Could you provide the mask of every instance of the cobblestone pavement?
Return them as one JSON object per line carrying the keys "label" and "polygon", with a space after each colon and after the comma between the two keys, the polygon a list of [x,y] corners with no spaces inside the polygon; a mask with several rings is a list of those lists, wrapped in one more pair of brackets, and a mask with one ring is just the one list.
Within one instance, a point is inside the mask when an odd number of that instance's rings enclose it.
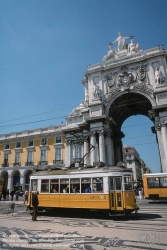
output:
{"label": "cobblestone pavement", "polygon": [[167,249],[167,204],[151,203],[142,200],[137,202],[140,207],[139,213],[137,217],[133,214],[127,217],[121,216],[115,216],[110,218],[97,215],[99,214],[92,213],[86,216],[86,217],[75,214],[53,215],[54,214],[39,213],[38,217],[38,221],[32,221],[30,213],[25,211],[26,208],[22,201],[16,202],[16,208],[14,214],[10,213],[7,217],[7,212],[8,202],[0,202],[0,249],[8,250],[9,249],[17,250],[24,249],[28,250],[47,249],[60,249],[64,250],[71,249],[102,250],[118,249],[141,250],[152,250]]}

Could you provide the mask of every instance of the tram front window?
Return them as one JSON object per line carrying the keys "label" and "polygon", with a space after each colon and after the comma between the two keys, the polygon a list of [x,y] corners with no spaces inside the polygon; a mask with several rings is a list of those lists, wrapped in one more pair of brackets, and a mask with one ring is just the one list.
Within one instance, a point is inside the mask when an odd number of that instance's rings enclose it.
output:
{"label": "tram front window", "polygon": [[132,176],[131,175],[128,175],[124,176],[124,189],[127,190],[133,190],[133,185]]}
{"label": "tram front window", "polygon": [[31,180],[31,191],[37,191],[37,188],[38,180]]}

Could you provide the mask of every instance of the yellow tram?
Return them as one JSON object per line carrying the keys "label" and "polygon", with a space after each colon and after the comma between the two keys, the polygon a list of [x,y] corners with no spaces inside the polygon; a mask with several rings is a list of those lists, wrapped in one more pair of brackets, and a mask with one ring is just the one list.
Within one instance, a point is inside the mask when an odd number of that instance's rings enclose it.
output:
{"label": "yellow tram", "polygon": [[34,191],[38,191],[39,207],[38,205],[39,210],[56,209],[66,208],[88,210],[100,210],[109,214],[109,215],[121,213],[124,214],[130,213],[134,211],[137,212],[139,208],[138,207],[135,200],[135,194],[133,186],[133,174],[131,170],[118,167],[110,167],[106,167],[96,168],[70,168],[63,170],[60,169],[48,171],[41,171],[33,173],[30,177],[30,187],[28,201],[27,205],[31,210],[32,206],[31,202],[32,198],[32,194]]}

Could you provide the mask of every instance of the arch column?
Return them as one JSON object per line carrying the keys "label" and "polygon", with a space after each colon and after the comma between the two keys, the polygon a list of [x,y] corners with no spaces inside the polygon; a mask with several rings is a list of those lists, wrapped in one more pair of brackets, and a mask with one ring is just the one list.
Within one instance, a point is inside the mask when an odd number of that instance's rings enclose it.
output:
{"label": "arch column", "polygon": [[90,155],[90,163],[93,167],[93,162],[97,161],[96,160],[96,139],[95,134],[94,132],[91,136],[90,142],[92,146],[93,145],[95,148],[92,149]]}
{"label": "arch column", "polygon": [[72,161],[71,156],[72,151],[71,148],[71,141],[67,141],[66,144],[66,167],[69,167],[71,163],[71,159]]}
{"label": "arch column", "polygon": [[104,131],[103,130],[99,132],[99,147],[100,161],[106,163],[105,149],[104,136]]}
{"label": "arch column", "polygon": [[7,189],[9,189],[10,193],[13,189],[13,176],[9,175],[8,176],[8,182]]}
{"label": "arch column", "polygon": [[22,187],[23,192],[25,189],[25,175],[20,175],[20,183]]}
{"label": "arch column", "polygon": [[[84,155],[86,155],[85,159],[84,159],[84,165],[88,165],[89,164],[89,159],[88,159],[89,155],[87,154],[88,153],[88,142],[84,141]],[[86,154],[87,154],[87,155]]]}
{"label": "arch column", "polygon": [[167,124],[165,123],[161,123],[161,133],[163,145],[164,151],[164,157],[162,167],[163,172],[167,172]]}
{"label": "arch column", "polygon": [[106,137],[106,143],[107,157],[107,165],[109,165],[113,166],[114,164],[114,151],[113,142],[110,135],[108,134]]}

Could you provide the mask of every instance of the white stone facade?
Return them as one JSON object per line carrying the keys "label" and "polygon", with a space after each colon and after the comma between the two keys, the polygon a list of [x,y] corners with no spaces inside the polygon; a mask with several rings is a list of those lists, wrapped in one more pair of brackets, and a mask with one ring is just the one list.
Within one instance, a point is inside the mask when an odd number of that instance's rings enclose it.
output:
{"label": "white stone facade", "polygon": [[[145,51],[141,50],[139,44],[134,42],[133,36],[123,37],[120,32],[118,38],[110,44],[108,53],[103,57],[103,61],[94,65],[90,65],[84,75],[83,83],[85,90],[85,99],[80,105],[76,107],[68,117],[66,127],[63,129],[65,133],[68,147],[67,151],[66,164],[67,168],[75,160],[71,152],[73,145],[78,142],[83,145],[83,155],[88,154],[83,160],[84,165],[92,165],[96,162],[103,162],[108,165],[115,165],[122,160],[122,142],[121,140],[124,136],[121,131],[121,127],[125,119],[135,114],[142,114],[147,116],[152,120],[155,127],[154,131],[156,134],[159,146],[162,166],[162,171],[167,173],[167,95],[167,64],[166,62],[167,54],[163,47],[159,46]],[[79,139],[75,136],[70,133],[73,132],[81,136]],[[114,43],[119,43],[117,48],[112,47]],[[84,143],[84,138],[87,138],[87,147]],[[93,147],[90,152],[91,145]]]}

